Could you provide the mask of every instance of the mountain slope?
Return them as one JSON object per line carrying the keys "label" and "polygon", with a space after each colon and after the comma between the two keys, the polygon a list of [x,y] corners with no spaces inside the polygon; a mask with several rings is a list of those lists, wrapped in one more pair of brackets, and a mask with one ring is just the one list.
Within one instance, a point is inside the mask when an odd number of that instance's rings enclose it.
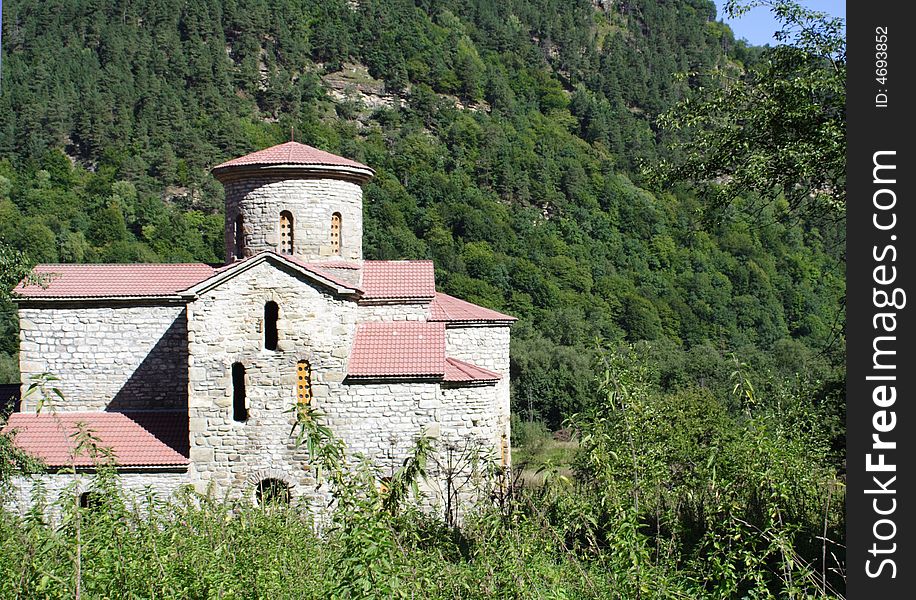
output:
{"label": "mountain slope", "polygon": [[[739,206],[713,214],[685,188],[658,196],[640,188],[635,166],[669,152],[667,142],[654,128],[654,117],[707,80],[711,69],[736,69],[754,53],[733,41],[729,29],[716,21],[714,5],[706,0],[601,2],[546,0],[383,1],[261,0],[55,0],[39,3],[9,0],[4,7],[4,69],[0,111],[0,240],[24,249],[34,261],[219,261],[222,253],[222,190],[208,173],[210,165],[290,138],[360,160],[376,169],[379,177],[366,188],[365,251],[370,258],[434,258],[443,291],[522,317],[513,337],[514,403],[556,423],[592,394],[591,351],[594,339],[651,341],[657,379],[669,388],[694,383],[727,389],[731,351],[761,371],[823,378],[839,360],[835,332],[844,287],[836,224],[812,222],[789,224],[744,215]],[[0,346],[0,378],[14,378],[15,326],[8,306]]]}

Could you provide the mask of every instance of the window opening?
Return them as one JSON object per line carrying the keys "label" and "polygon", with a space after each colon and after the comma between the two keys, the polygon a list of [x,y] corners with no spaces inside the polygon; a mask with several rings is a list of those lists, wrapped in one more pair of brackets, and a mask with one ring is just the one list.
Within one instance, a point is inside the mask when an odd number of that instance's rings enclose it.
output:
{"label": "window opening", "polygon": [[240,214],[236,217],[234,234],[235,242],[235,256],[238,260],[244,258],[244,217]]}
{"label": "window opening", "polygon": [[297,363],[297,401],[299,405],[306,406],[310,404],[312,398],[311,375],[311,368],[309,362],[304,360]]}
{"label": "window opening", "polygon": [[245,374],[245,367],[240,363],[234,363],[232,366],[233,406],[233,419],[238,422],[245,422],[248,418],[248,411],[246,405]]}
{"label": "window opening", "polygon": [[278,347],[278,331],[277,326],[279,315],[279,308],[276,302],[270,301],[265,304],[264,313],[264,333],[265,335],[264,342],[266,350],[276,351]]}
{"label": "window opening", "polygon": [[293,254],[294,242],[293,235],[293,215],[288,211],[284,211],[280,213],[280,254],[290,255]]}
{"label": "window opening", "polygon": [[79,507],[84,509],[97,508],[102,504],[101,498],[98,492],[87,491],[79,494]]}
{"label": "window opening", "polygon": [[333,213],[331,220],[331,246],[333,254],[340,254],[341,242],[341,213]]}
{"label": "window opening", "polygon": [[257,485],[256,492],[256,499],[259,506],[278,505],[289,505],[291,497],[290,489],[287,483],[279,479],[269,478],[260,481]]}

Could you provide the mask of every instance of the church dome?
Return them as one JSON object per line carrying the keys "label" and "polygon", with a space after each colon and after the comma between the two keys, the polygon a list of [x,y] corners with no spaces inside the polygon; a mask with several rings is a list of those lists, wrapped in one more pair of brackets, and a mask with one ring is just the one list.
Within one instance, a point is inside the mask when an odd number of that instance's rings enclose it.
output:
{"label": "church dome", "polygon": [[360,184],[374,177],[374,171],[369,167],[358,162],[294,141],[290,141],[248,154],[228,161],[216,166],[212,170],[213,176],[222,181],[241,175],[249,174],[253,171],[309,171],[333,178],[336,173],[340,178],[357,180]]}
{"label": "church dome", "polygon": [[362,185],[375,175],[367,165],[292,141],[264,149],[223,163],[213,168],[212,173],[224,186],[226,193],[225,231],[226,259],[228,263],[265,251],[272,251],[311,261],[331,260],[358,261],[362,259]]}

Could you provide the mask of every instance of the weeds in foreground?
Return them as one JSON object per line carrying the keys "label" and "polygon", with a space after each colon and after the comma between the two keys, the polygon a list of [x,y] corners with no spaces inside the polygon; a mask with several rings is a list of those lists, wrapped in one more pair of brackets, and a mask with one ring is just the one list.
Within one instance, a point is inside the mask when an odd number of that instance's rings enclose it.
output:
{"label": "weeds in foreground", "polygon": [[[90,432],[80,432],[79,451],[93,453],[99,468],[91,483],[94,501],[80,504],[76,487],[51,498],[39,478],[33,487],[32,509],[24,516],[0,509],[0,597],[7,598],[462,598],[595,598],[608,599],[842,598],[842,568],[843,490],[824,459],[826,447],[804,426],[806,406],[796,395],[769,398],[754,391],[752,411],[745,401],[737,411],[700,389],[662,396],[650,388],[642,365],[627,351],[604,354],[600,369],[601,394],[589,408],[568,422],[580,441],[573,478],[547,466],[541,484],[521,488],[497,471],[470,444],[445,446],[422,437],[397,471],[380,487],[380,474],[370,463],[350,457],[318,414],[302,408],[293,433],[308,450],[323,489],[333,498],[330,516],[315,517],[305,507],[218,501],[187,488],[168,500],[149,491],[138,496],[125,493]],[[449,491],[437,500],[463,504],[431,513],[423,479],[442,479],[447,465],[470,465],[495,484],[474,499]],[[749,399],[748,377],[737,369],[735,397]],[[472,478],[458,471],[452,477],[455,487]],[[319,536],[316,520],[330,518]]]}

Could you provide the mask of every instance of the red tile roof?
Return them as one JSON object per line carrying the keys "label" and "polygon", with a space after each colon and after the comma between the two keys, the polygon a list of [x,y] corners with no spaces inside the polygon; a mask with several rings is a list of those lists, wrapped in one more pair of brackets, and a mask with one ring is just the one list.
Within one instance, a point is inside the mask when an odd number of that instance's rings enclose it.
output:
{"label": "red tile roof", "polygon": [[[93,466],[93,460],[84,454],[71,459],[76,446],[74,435],[77,431],[76,424],[81,421],[100,440],[99,445],[112,449],[117,465],[122,467],[155,466],[184,466],[188,464],[187,458],[156,437],[136,420],[123,413],[107,412],[65,412],[61,413],[12,413],[4,430],[16,429],[15,444],[24,451],[43,460],[49,467],[60,467],[74,465],[78,467]],[[178,428],[173,425],[173,431]],[[183,418],[187,421],[186,413]]]}
{"label": "red tile roof", "polygon": [[189,421],[187,411],[154,411],[149,412],[129,411],[123,411],[122,413],[150,433],[160,441],[179,454],[185,457],[189,457]]}
{"label": "red tile roof", "polygon": [[348,376],[358,378],[391,377],[442,377],[445,373],[445,324],[437,323],[398,321],[396,322],[368,322],[359,324],[357,330],[348,366]]}
{"label": "red tile roof", "polygon": [[430,321],[457,322],[514,322],[517,318],[494,311],[440,292],[437,292],[430,306],[431,312]]}
{"label": "red tile roof", "polygon": [[478,382],[482,383],[498,381],[502,376],[498,373],[462,361],[447,356],[445,370],[444,381],[449,382],[465,382],[463,383]]}
{"label": "red tile roof", "polygon": [[250,166],[291,165],[305,165],[328,166],[349,167],[372,172],[370,168],[358,162],[297,142],[292,141],[277,145],[237,158],[228,161],[214,167],[213,171],[235,167]]}
{"label": "red tile roof", "polygon": [[215,269],[203,263],[185,264],[40,264],[33,269],[33,273],[40,276],[39,284],[25,285],[21,283],[14,289],[15,293],[27,298],[72,298],[158,296],[174,295],[214,275]]}
{"label": "red tile roof", "polygon": [[432,299],[435,295],[435,278],[433,262],[428,260],[419,260],[415,261],[364,261],[361,288],[364,292],[363,299],[370,300],[415,298]]}

